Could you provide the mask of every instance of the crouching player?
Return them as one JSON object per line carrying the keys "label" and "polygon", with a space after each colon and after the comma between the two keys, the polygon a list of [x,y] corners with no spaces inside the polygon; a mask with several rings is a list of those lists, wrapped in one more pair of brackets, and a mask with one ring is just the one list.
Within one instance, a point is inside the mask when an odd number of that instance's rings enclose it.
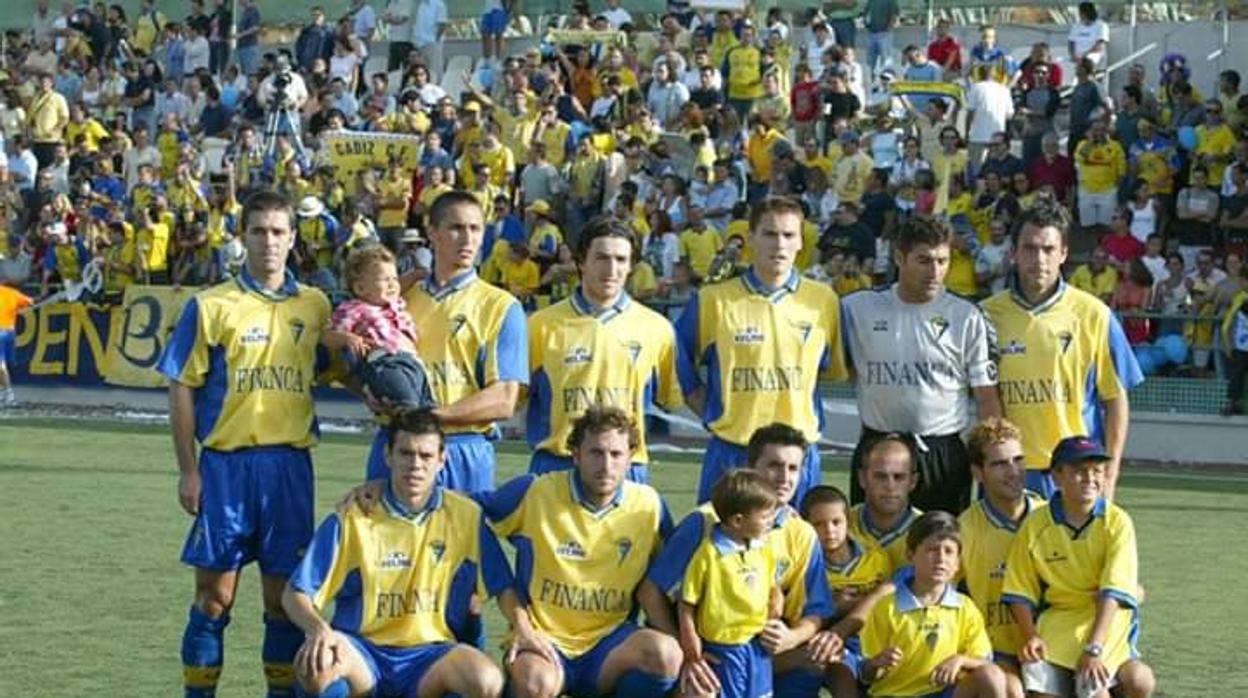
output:
{"label": "crouching player", "polygon": [[1009,603],[1023,640],[1019,651],[1024,687],[1032,696],[1064,698],[1071,696],[1104,698],[1116,683],[1127,698],[1148,698],[1156,687],[1151,669],[1139,660],[1134,643],[1137,627],[1138,560],[1134,526],[1126,511],[1104,499],[1110,455],[1098,442],[1083,436],[1063,438],[1054,449],[1050,470],[1058,489],[1047,505],[1032,513],[1022,525],[1008,555],[1002,599]]}
{"label": "crouching player", "polygon": [[890,582],[891,564],[887,554],[874,545],[850,536],[848,522],[850,506],[845,494],[836,487],[821,485],[811,490],[802,501],[802,516],[814,528],[823,550],[828,585],[837,614],[831,627],[818,633],[807,645],[800,667],[791,673],[793,679],[781,681],[778,676],[789,676],[777,660],[777,698],[814,698],[825,681],[836,698],[856,698],[858,694],[858,678],[861,661],[861,651],[858,634],[876,601],[893,589]]}
{"label": "crouching player", "polygon": [[885,434],[866,444],[863,449],[863,465],[856,475],[865,495],[864,501],[850,511],[850,531],[855,537],[877,546],[889,556],[892,573],[907,565],[907,533],[922,512],[910,504],[910,497],[918,484],[914,446],[908,437],[896,434]]}
{"label": "crouching player", "polygon": [[962,540],[956,519],[949,513],[939,511],[922,514],[907,534],[907,546],[914,576],[898,580],[895,591],[880,601],[871,611],[860,637],[865,658],[860,675],[871,696],[907,697],[1002,698],[1005,694],[1005,675],[992,661],[992,647],[979,611],[971,600],[958,592],[954,586]]}
{"label": "crouching player", "polygon": [[680,677],[684,695],[718,695],[727,698],[759,698],[772,695],[772,660],[758,638],[767,622],[777,584],[775,548],[767,543],[779,501],[774,489],[760,474],[748,468],[725,472],[712,490],[711,501],[718,521],[694,551],[679,590],[678,625],[684,664]]}
{"label": "crouching player", "polygon": [[[449,693],[478,698],[495,698],[502,693],[503,677],[496,665],[477,648],[454,642],[477,617],[471,610],[473,595],[504,595],[501,604],[514,603],[510,573],[498,541],[483,520],[481,509],[474,501],[435,484],[446,459],[444,436],[437,419],[428,411],[401,412],[388,424],[385,460],[391,475],[379,504],[366,513],[356,504],[328,517],[315,534],[305,557],[290,579],[282,600],[285,611],[306,637],[295,658],[295,676],[303,695],[340,697],[369,695],[432,698]],[[334,600],[335,614],[328,623],[319,613]]]}
{"label": "crouching player", "polygon": [[1025,490],[1026,463],[1019,430],[1003,418],[989,418],[972,428],[968,436],[968,453],[973,477],[982,488],[984,497],[976,501],[958,518],[962,533],[961,573],[968,593],[984,616],[986,628],[993,647],[994,661],[1006,673],[1008,698],[1024,698],[1017,657],[1022,641],[1009,606],[1001,598],[1006,560],[1017,532],[1027,515],[1044,504],[1040,497]]}

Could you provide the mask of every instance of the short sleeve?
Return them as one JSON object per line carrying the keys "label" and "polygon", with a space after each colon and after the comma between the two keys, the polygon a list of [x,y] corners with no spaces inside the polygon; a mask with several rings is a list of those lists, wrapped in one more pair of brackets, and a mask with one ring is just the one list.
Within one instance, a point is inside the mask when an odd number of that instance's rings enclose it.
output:
{"label": "short sleeve", "polygon": [[494,357],[492,374],[487,375],[486,385],[498,381],[508,381],[528,384],[529,368],[527,354],[528,350],[527,323],[523,310],[519,302],[513,300],[506,311],[492,351]]}
{"label": "short sleeve", "polygon": [[670,597],[675,596],[693,555],[704,536],[705,515],[699,511],[694,511],[685,517],[667,537],[663,547],[651,563],[647,572],[647,578],[662,590],[664,594]]}
{"label": "short sleeve", "polygon": [[983,616],[976,605],[970,598],[962,595],[962,613],[961,634],[958,651],[962,655],[991,660],[993,656],[993,648],[990,637],[987,633]]}
{"label": "short sleeve", "polygon": [[338,514],[331,514],[318,528],[302,560],[289,579],[289,586],[309,596],[314,606],[323,610],[341,587],[346,576],[354,568],[349,551],[343,548],[343,524]]}
{"label": "short sleeve", "polygon": [[197,298],[191,298],[183,307],[181,313],[158,364],[158,371],[170,380],[194,388],[202,387],[209,368],[209,348],[212,343],[206,320]]}
{"label": "short sleeve", "polygon": [[[1002,601],[1009,604],[1025,604],[1035,612],[1041,600],[1041,583],[1031,555],[1031,546],[1035,528],[1025,523],[1011,545],[1006,562],[1006,571],[1002,589]],[[1047,517],[1051,515],[1046,510],[1031,513],[1031,517]]]}
{"label": "short sleeve", "polygon": [[1117,599],[1122,605],[1134,608],[1137,603],[1138,571],[1138,555],[1136,539],[1133,523],[1126,514],[1111,509],[1106,515],[1104,524],[1107,528],[1108,541],[1100,586],[1100,594]]}
{"label": "short sleeve", "polygon": [[892,629],[890,619],[890,608],[895,604],[895,591],[877,603],[871,611],[860,633],[861,652],[863,660],[869,660],[878,655],[892,643]]}
{"label": "short sleeve", "polygon": [[523,518],[525,496],[536,479],[534,475],[522,475],[506,483],[492,492],[483,492],[472,495],[481,506],[486,520],[493,524],[495,530],[499,536],[509,537],[519,529]]}
{"label": "short sleeve", "polygon": [[964,347],[966,364],[965,369],[968,382],[972,388],[996,386],[998,382],[998,373],[990,342],[991,332],[984,314],[977,309],[972,312]]}
{"label": "short sleeve", "polygon": [[483,515],[478,527],[481,582],[489,596],[496,597],[514,584],[511,569],[503,552],[501,546],[493,529],[488,523]]}
{"label": "short sleeve", "polygon": [[706,579],[710,562],[709,555],[695,553],[686,570],[680,585],[679,596],[679,601],[696,606],[702,599],[705,594]]}
{"label": "short sleeve", "polygon": [[849,377],[846,365],[844,345],[841,336],[841,305],[834,292],[832,298],[825,308],[825,330],[827,338],[826,354],[822,372],[826,379],[834,381],[846,381]]}
{"label": "short sleeve", "polygon": [[677,367],[678,363],[678,351],[674,331],[671,327],[665,323],[662,328],[663,336],[657,357],[656,376],[658,380],[656,395],[656,400],[664,409],[675,410],[684,404],[684,399]]}
{"label": "short sleeve", "polygon": [[1098,354],[1096,365],[1096,387],[1098,396],[1101,401],[1113,400],[1123,395],[1124,390],[1133,388],[1145,381],[1134,352],[1116,315],[1107,312],[1106,346]]}
{"label": "short sleeve", "polygon": [[678,354],[677,359],[677,371],[682,390],[688,395],[701,387],[702,383],[698,370],[701,359],[701,351],[699,333],[700,318],[699,295],[695,294],[687,303],[675,325]]}

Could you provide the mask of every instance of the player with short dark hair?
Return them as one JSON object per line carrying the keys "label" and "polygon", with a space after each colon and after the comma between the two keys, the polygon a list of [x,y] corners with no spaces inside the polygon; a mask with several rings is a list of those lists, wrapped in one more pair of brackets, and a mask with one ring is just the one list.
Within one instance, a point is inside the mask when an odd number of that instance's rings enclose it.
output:
{"label": "player with short dark hair", "polygon": [[971,302],[947,291],[944,284],[949,269],[953,231],[947,222],[935,218],[911,217],[898,228],[894,254],[899,279],[891,286],[859,291],[842,298],[842,319],[848,356],[857,382],[862,435],[851,463],[851,500],[861,503],[864,494],[854,474],[862,469],[864,445],[874,437],[894,431],[914,435],[922,444],[917,453],[918,485],[910,500],[922,509],[943,509],[957,514],[969,505],[971,478],[961,434],[972,422],[972,402],[981,418],[1001,413],[996,387],[996,367],[991,354],[989,325],[982,312]]}
{"label": "player with short dark hair", "polygon": [[242,239],[248,255],[240,276],[197,293],[183,308],[157,369],[170,380],[171,425],[180,478],[177,492],[182,509],[196,517],[182,553],[182,561],[195,567],[196,590],[182,644],[184,683],[187,696],[214,696],[223,663],[224,631],[230,620],[240,568],[258,561],[262,575],[265,633],[262,653],[270,696],[290,695],[293,682],[292,661],[302,639],[299,629],[288,620],[280,603],[287,576],[294,570],[313,531],[313,476],[310,452],[318,437],[311,389],[319,367],[325,365],[327,352],[318,353],[319,338],[330,317],[330,302],[320,290],[297,283],[286,263],[295,239],[292,205],[279,194],[262,190],[245,201]]}
{"label": "player with short dark hair", "polygon": [[796,497],[800,497],[821,479],[816,443],[821,435],[822,413],[818,390],[818,379],[842,380],[846,377],[841,346],[839,305],[835,292],[826,285],[802,278],[794,267],[803,243],[803,214],[800,202],[788,197],[767,197],[751,213],[750,244],[754,254],[751,267],[739,277],[703,287],[687,305],[676,324],[680,380],[687,400],[712,434],[704,456],[697,501],[707,501],[711,487],[725,471],[745,464],[745,445],[753,431],[767,422],[778,421],[797,427],[809,444]]}
{"label": "player with short dark hair", "polygon": [[[503,605],[516,603],[510,571],[498,541],[483,520],[479,504],[436,483],[438,471],[445,465],[446,451],[441,426],[429,410],[397,413],[386,427],[386,461],[391,474],[381,505],[366,513],[358,505],[330,515],[319,528],[283,596],[284,607],[306,636],[296,660],[296,678],[306,695],[342,697],[367,694],[433,697],[448,694],[492,698],[502,694],[503,677],[497,666],[478,648],[456,642],[479,617],[470,607],[474,595],[504,595]],[[337,610],[328,622],[321,615],[332,600]]]}
{"label": "player with short dark hair", "polygon": [[552,698],[559,695],[663,696],[675,685],[680,665],[680,646],[672,635],[639,626],[632,620],[638,608],[637,589],[671,525],[665,504],[653,487],[626,479],[638,436],[633,418],[621,408],[592,406],[571,427],[579,438],[572,451],[574,470],[518,477],[492,493],[479,495],[486,515],[499,535],[507,538],[516,549],[516,585],[521,607],[503,609],[516,632],[506,652],[505,667],[516,698]]}
{"label": "player with short dark hair", "polygon": [[671,411],[683,404],[676,368],[676,345],[674,331],[665,317],[630,298],[625,287],[634,262],[639,258],[638,242],[629,225],[611,216],[598,216],[585,225],[577,242],[577,259],[582,283],[569,298],[533,314],[528,322],[530,368],[526,436],[533,453],[529,471],[538,474],[572,468],[569,433],[575,420],[593,405],[613,405],[624,409],[635,419],[640,435],[629,477],[641,483],[648,481],[644,420],[646,412],[657,404]]}
{"label": "player with short dark hair", "polygon": [[910,438],[899,434],[886,434],[875,437],[863,446],[862,468],[856,473],[856,478],[864,493],[864,501],[852,508],[850,518],[851,534],[880,547],[889,557],[893,572],[904,566],[907,558],[906,537],[909,529],[922,512],[910,504],[909,497],[917,485],[918,475],[915,466],[915,448]]}

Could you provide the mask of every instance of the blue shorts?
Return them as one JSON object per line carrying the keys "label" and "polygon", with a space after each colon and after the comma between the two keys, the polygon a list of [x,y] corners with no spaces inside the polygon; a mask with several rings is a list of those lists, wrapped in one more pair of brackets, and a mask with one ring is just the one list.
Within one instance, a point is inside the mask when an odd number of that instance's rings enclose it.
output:
{"label": "blue shorts", "polygon": [[1028,469],[1026,473],[1025,488],[1039,495],[1045,499],[1049,499],[1057,490],[1055,483],[1049,470],[1038,470]]}
{"label": "blue shorts", "polygon": [[435,643],[411,647],[392,647],[376,645],[360,637],[344,633],[364,660],[374,679],[373,696],[401,698],[415,696],[421,680],[435,664],[456,647],[455,643]]}
{"label": "blue shorts", "polygon": [[592,698],[599,695],[598,683],[603,666],[610,653],[624,642],[635,632],[641,628],[632,622],[625,622],[602,639],[588,651],[574,658],[570,658],[560,653],[564,677],[564,685],[561,694],[575,698]]}
{"label": "blue shorts", "polygon": [[308,450],[288,447],[259,447],[230,452],[202,449],[198,466],[202,482],[200,510],[185,543],[181,558],[183,562],[198,568],[226,571],[236,570],[253,561],[258,561],[262,574],[286,577],[297,567],[314,532],[314,491],[312,461]]}
{"label": "blue shorts", "polygon": [[495,8],[483,14],[480,23],[480,28],[482,35],[496,35],[501,36],[507,27],[509,22],[509,17],[506,10],[499,8]]}
{"label": "blue shorts", "polygon": [[16,352],[16,336],[14,331],[4,330],[0,330],[0,366],[14,366],[16,362],[15,350]]}
{"label": "blue shorts", "polygon": [[773,694],[773,679],[771,658],[763,648],[757,639],[741,645],[726,645],[704,642],[704,652],[715,656],[720,661],[710,664],[720,682],[723,691],[719,694],[722,698],[763,698]]}
{"label": "blue shorts", "polygon": [[773,678],[773,698],[817,698],[824,683],[824,678],[822,673],[804,668],[800,668],[783,673],[775,674]]}
{"label": "blue shorts", "polygon": [[[455,491],[465,493],[487,492],[494,490],[494,475],[496,460],[493,443],[482,434],[452,434],[447,436],[446,444],[447,456],[446,464],[438,478],[438,484]],[[369,454],[366,470],[366,480],[389,480],[389,474],[384,458],[387,437],[385,428],[380,428],[376,434]]]}
{"label": "blue shorts", "polygon": [[[745,447],[730,443],[713,436],[708,443],[704,456],[697,496],[697,503],[701,504],[709,501],[711,492],[715,484],[725,472],[747,465],[747,452]],[[803,467],[803,472],[791,504],[798,507],[806,493],[821,482],[821,468],[820,457],[817,446],[812,444],[808,447]]]}
{"label": "blue shorts", "polygon": [[[540,475],[552,472],[564,471],[573,469],[573,462],[570,456],[560,456],[545,450],[538,450],[533,453],[530,463],[529,472],[534,475]],[[649,484],[648,468],[646,464],[634,462],[630,466],[626,478],[630,481],[642,484]]]}

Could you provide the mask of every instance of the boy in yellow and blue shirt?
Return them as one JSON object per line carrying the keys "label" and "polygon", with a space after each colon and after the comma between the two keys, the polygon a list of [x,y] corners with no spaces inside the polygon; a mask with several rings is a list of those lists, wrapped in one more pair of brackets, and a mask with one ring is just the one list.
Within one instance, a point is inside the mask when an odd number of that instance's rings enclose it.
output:
{"label": "boy in yellow and blue shirt", "polygon": [[962,540],[956,519],[948,512],[934,511],[922,515],[910,529],[907,538],[908,555],[913,565],[913,575],[898,577],[895,590],[873,608],[860,635],[864,660],[860,674],[870,696],[945,698],[1003,698],[1006,694],[1004,673],[992,663],[992,646],[979,611],[972,601],[955,589]]}
{"label": "boy in yellow and blue shirt", "polygon": [[779,501],[773,487],[753,469],[737,469],[723,475],[712,490],[711,500],[718,522],[693,553],[679,590],[678,619],[680,642],[685,661],[681,676],[699,691],[711,689],[725,698],[753,698],[772,694],[772,660],[758,638],[767,622],[777,588],[775,548],[766,543]]}

